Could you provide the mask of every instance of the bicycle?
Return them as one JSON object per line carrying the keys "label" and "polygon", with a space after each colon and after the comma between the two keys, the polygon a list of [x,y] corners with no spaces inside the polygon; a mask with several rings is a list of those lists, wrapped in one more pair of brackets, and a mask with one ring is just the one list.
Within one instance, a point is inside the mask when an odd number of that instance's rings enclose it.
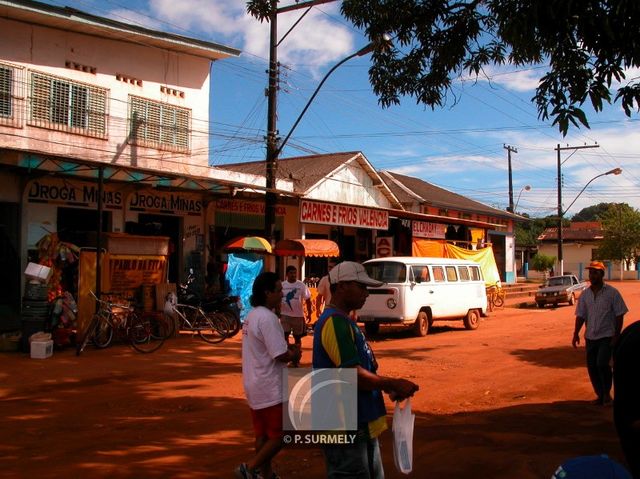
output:
{"label": "bicycle", "polygon": [[503,306],[505,301],[506,296],[506,292],[499,283],[496,283],[487,287],[486,286],[487,302],[488,310],[493,311],[496,307],[498,308]]}
{"label": "bicycle", "polygon": [[80,355],[91,340],[99,350],[108,347],[112,342],[114,335],[130,345],[137,351],[143,353],[152,353],[162,346],[166,337],[166,323],[162,320],[151,316],[139,317],[134,308],[129,304],[121,304],[99,299],[91,290],[91,295],[99,305],[98,311],[92,317],[87,328],[83,340],[77,344],[76,355]]}
{"label": "bicycle", "polygon": [[176,302],[176,297],[174,293],[169,293],[166,299],[164,311],[166,319],[166,333],[167,337],[175,336],[176,332],[188,331],[199,336],[204,341],[212,344],[219,343],[231,335],[234,329],[234,325],[225,314],[219,312],[205,313],[201,307],[187,304],[181,304]]}

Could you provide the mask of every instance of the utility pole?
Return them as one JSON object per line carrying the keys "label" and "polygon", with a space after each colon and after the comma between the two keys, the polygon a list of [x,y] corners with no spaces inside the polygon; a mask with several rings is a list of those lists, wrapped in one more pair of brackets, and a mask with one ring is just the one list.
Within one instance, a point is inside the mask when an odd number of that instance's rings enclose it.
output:
{"label": "utility pole", "polygon": [[511,152],[516,153],[518,152],[516,148],[509,145],[503,145],[503,148],[507,150],[508,154],[508,177],[509,199],[509,205],[507,211],[513,213],[514,211],[513,190],[512,173]]}
{"label": "utility pole", "polygon": [[269,59],[268,82],[267,94],[268,100],[267,123],[266,150],[266,180],[264,228],[264,233],[267,240],[273,242],[275,238],[275,227],[276,207],[277,197],[275,192],[276,186],[277,151],[278,147],[277,116],[278,65],[277,56],[277,0],[271,0],[270,12],[270,36]]}
{"label": "utility pole", "polygon": [[[268,84],[266,94],[268,98],[266,145],[266,176],[265,213],[264,235],[272,244],[275,240],[275,228],[277,195],[276,190],[277,162],[280,151],[278,146],[279,140],[277,126],[277,98],[279,75],[279,66],[277,58],[277,51],[279,43],[278,39],[277,18],[278,14],[301,9],[308,8],[303,17],[313,6],[333,2],[337,0],[314,0],[298,3],[285,7],[278,8],[278,0],[270,0],[270,11],[269,15],[270,29]],[[291,30],[283,36],[282,41]],[[296,26],[298,22],[296,22],[291,29]]]}
{"label": "utility pole", "polygon": [[[580,149],[593,148],[598,148],[600,145],[586,145],[574,147],[568,146],[562,147],[558,143],[556,148],[557,154],[557,187],[558,203],[557,207],[558,211],[558,221],[557,228],[558,232],[557,237],[557,246],[558,258],[559,274],[564,275],[563,262],[563,229],[562,222],[564,213],[562,207],[562,178],[561,167],[564,162],[561,161],[561,151],[568,150],[574,150],[574,152]],[[565,162],[570,158],[571,154],[565,161]]]}

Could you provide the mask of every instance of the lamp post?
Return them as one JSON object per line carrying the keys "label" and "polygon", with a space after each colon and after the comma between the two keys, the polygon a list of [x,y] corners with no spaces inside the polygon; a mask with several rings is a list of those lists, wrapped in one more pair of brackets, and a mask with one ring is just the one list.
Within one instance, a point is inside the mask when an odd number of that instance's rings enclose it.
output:
{"label": "lamp post", "polygon": [[598,178],[609,175],[619,175],[623,172],[621,168],[615,168],[603,173],[599,174],[590,179],[580,191],[578,194],[564,211],[561,208],[561,202],[559,208],[558,238],[559,267],[560,271],[559,274],[561,275],[564,273],[563,268],[563,264],[562,251],[563,247],[562,226],[562,222],[563,216],[573,205],[591,183]]}
{"label": "lamp post", "polygon": [[515,213],[517,212],[517,209],[521,195],[522,195],[523,191],[529,191],[531,190],[531,186],[529,185],[525,185],[520,191],[517,198],[514,208],[512,212]]}
{"label": "lamp post", "polygon": [[[287,7],[277,8],[277,0],[271,0],[272,8],[270,18],[270,40],[269,79],[267,92],[268,100],[268,120],[266,142],[266,182],[264,235],[272,243],[275,238],[275,215],[277,199],[276,188],[276,173],[278,157],[308,108],[329,76],[340,66],[354,57],[366,55],[375,49],[381,42],[372,42],[363,48],[345,58],[332,67],[324,76],[283,141],[279,142],[276,125],[277,119],[277,88],[278,75],[277,48],[279,44],[277,37],[277,14],[301,8],[309,8],[320,3],[328,3],[336,0],[314,0]],[[385,35],[383,42],[387,42],[391,39]],[[291,30],[288,31],[280,41],[284,39]]]}

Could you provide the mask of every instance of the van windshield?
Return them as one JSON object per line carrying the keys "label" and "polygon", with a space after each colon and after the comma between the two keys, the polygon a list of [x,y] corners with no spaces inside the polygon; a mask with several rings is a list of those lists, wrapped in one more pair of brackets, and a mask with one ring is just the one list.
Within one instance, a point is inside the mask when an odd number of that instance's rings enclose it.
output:
{"label": "van windshield", "polygon": [[406,279],[406,265],[402,263],[387,261],[382,262],[375,262],[363,264],[369,276],[379,281],[382,281],[386,283],[404,283]]}

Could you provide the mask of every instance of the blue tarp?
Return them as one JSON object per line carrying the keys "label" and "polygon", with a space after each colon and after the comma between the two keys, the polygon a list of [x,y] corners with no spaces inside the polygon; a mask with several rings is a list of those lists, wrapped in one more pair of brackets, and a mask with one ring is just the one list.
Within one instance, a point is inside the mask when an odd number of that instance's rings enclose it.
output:
{"label": "blue tarp", "polygon": [[250,301],[253,283],[255,279],[262,271],[264,263],[263,259],[258,255],[253,253],[236,253],[228,255],[228,264],[226,274],[226,281],[228,281],[230,286],[230,294],[241,297],[243,308],[240,313],[240,317],[242,321],[251,308]]}

